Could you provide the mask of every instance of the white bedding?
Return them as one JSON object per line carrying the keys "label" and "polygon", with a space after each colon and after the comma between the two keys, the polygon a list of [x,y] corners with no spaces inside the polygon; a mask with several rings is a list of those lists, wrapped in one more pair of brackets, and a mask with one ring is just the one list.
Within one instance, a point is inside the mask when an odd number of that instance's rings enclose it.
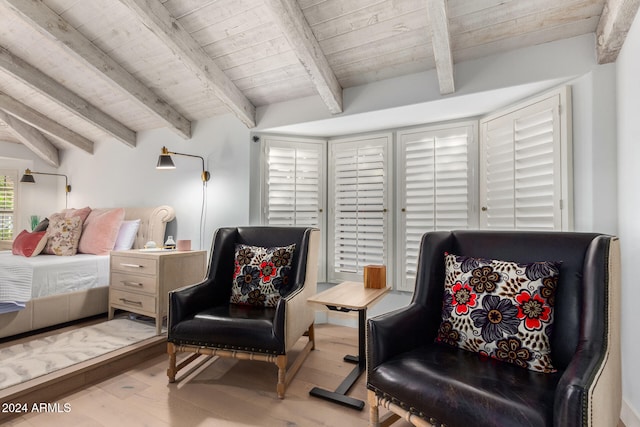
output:
{"label": "white bedding", "polygon": [[109,255],[100,255],[79,254],[72,256],[39,255],[32,258],[13,255],[10,251],[0,251],[0,313],[24,308],[24,303],[30,299],[104,286],[108,286],[109,280]]}

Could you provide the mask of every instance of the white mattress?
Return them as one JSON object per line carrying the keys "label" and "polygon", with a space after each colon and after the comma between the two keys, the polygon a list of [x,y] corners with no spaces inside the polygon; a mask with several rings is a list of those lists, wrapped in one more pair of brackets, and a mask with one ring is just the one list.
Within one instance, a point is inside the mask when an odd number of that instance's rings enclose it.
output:
{"label": "white mattress", "polygon": [[109,280],[109,255],[101,255],[79,254],[72,256],[39,255],[32,258],[12,255],[11,251],[0,251],[0,303],[13,304],[17,309],[30,299],[104,286],[108,286]]}

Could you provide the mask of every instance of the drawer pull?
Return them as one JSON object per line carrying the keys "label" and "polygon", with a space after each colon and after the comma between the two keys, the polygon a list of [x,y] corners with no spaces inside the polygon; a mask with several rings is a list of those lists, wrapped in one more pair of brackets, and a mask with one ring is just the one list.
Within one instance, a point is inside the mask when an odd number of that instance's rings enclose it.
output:
{"label": "drawer pull", "polygon": [[124,280],[120,282],[125,286],[136,287],[142,287],[143,285],[143,283],[138,282],[126,281]]}
{"label": "drawer pull", "polygon": [[133,305],[137,306],[142,307],[142,302],[129,300],[125,298],[120,298],[119,300],[123,302],[124,304]]}
{"label": "drawer pull", "polygon": [[123,267],[138,268],[143,268],[143,266],[138,264],[123,263],[119,264]]}

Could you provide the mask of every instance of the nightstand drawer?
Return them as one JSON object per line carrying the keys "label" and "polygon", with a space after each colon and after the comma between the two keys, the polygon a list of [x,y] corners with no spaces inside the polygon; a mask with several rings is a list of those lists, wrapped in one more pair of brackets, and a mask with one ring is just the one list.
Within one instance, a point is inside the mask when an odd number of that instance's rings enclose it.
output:
{"label": "nightstand drawer", "polygon": [[126,256],[112,255],[111,264],[112,271],[129,272],[134,272],[138,274],[149,274],[151,275],[156,274],[157,268],[157,260],[152,258],[138,258],[130,256]]}
{"label": "nightstand drawer", "polygon": [[152,296],[112,289],[110,295],[111,304],[119,306],[137,312],[155,313],[156,309],[156,298]]}
{"label": "nightstand drawer", "polygon": [[157,281],[155,276],[134,275],[134,274],[113,271],[111,278],[111,286],[117,289],[121,289],[126,291],[133,290],[155,295],[157,287]]}

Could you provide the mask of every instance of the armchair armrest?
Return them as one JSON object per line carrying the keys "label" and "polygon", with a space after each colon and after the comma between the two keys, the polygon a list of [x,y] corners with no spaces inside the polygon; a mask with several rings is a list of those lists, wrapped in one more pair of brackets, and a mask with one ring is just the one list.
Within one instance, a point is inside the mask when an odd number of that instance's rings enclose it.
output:
{"label": "armchair armrest", "polygon": [[376,317],[368,320],[367,325],[367,364],[370,369],[386,361],[394,356],[425,344],[430,339],[423,327],[427,322],[428,316],[427,309],[421,305],[413,303],[408,306]]}
{"label": "armchair armrest", "polygon": [[[585,282],[599,284],[585,287],[591,293],[588,304],[584,307],[581,319],[581,335],[584,335],[557,385],[554,402],[554,424],[570,426],[595,425],[618,425],[622,400],[621,379],[620,329],[620,248],[618,239],[607,236],[600,236],[591,243],[587,252],[583,276]],[[574,414],[580,414],[579,418]]]}
{"label": "armchair armrest", "polygon": [[[554,420],[562,423],[559,425],[574,426],[582,426],[576,421],[585,417],[584,411],[588,410],[587,406],[588,390],[591,384],[594,379],[597,368],[593,349],[582,347],[576,353],[560,379],[557,386],[554,404]],[[584,414],[578,418],[575,414]]]}
{"label": "armchair armrest", "polygon": [[320,236],[319,230],[315,229],[310,231],[304,276],[298,277],[291,293],[278,302],[276,317],[285,321],[284,329],[285,333],[284,341],[287,352],[295,343],[309,328],[313,324],[315,317],[315,312],[306,300],[316,294],[317,288],[317,277],[318,255]]}
{"label": "armchair armrest", "polygon": [[215,286],[214,280],[205,280],[205,281],[180,288],[170,292],[168,296],[169,304],[168,329],[171,330],[171,326],[178,323],[193,314],[220,303],[228,303],[229,295],[222,295],[225,287]]}
{"label": "armchair armrest", "polygon": [[[606,425],[599,422],[590,422],[586,420],[608,420],[616,424],[620,413],[621,391],[616,380],[612,382],[611,378],[619,378],[620,366],[620,360],[609,353],[608,357],[604,349],[599,350],[591,346],[579,348],[557,384],[554,405],[554,425],[561,425],[569,427],[588,425]],[[581,414],[580,418],[575,416]],[[597,353],[601,353],[599,358]]]}

